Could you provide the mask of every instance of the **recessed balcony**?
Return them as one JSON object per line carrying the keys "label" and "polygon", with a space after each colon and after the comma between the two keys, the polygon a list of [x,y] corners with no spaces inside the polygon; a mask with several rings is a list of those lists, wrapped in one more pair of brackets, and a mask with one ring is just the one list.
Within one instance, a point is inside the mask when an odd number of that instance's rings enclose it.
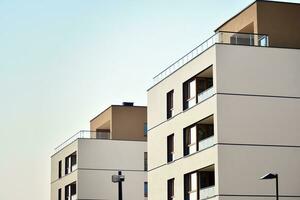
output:
{"label": "recessed balcony", "polygon": [[185,110],[207,99],[213,95],[214,94],[213,85],[213,66],[210,66],[185,82],[183,84],[183,110]]}
{"label": "recessed balcony", "polygon": [[185,200],[201,200],[210,198],[216,195],[215,186],[215,172],[214,165],[212,165],[201,169],[200,169],[184,175],[184,192]]}
{"label": "recessed balcony", "polygon": [[186,156],[198,152],[196,151],[201,151],[210,147],[214,145],[215,141],[214,136],[214,116],[212,115],[184,129],[184,156]]}

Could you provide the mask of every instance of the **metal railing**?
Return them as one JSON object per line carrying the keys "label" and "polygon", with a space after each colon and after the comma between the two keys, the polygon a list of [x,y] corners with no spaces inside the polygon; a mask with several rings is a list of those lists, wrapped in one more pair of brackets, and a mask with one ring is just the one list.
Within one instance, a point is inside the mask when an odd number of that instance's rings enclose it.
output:
{"label": "metal railing", "polygon": [[215,186],[211,186],[201,189],[200,190],[200,200],[202,199],[206,199],[215,195]]}
{"label": "metal railing", "polygon": [[269,42],[268,35],[262,34],[247,33],[227,32],[221,31],[223,32],[218,32],[189,52],[158,74],[153,78],[155,84],[162,80],[186,64],[206,50],[212,46],[217,43],[224,44],[240,45],[257,46],[262,46],[264,47],[269,46]]}
{"label": "metal railing", "polygon": [[110,132],[101,132],[86,130],[81,130],[69,138],[61,144],[55,148],[55,152],[57,152],[59,151],[76,140],[80,138],[86,138],[103,139],[110,139]]}

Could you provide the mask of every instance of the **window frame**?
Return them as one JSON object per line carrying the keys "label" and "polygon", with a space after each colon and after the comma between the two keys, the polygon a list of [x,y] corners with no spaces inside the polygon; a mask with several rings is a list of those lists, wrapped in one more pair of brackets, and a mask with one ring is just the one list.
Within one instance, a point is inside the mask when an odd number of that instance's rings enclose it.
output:
{"label": "window frame", "polygon": [[174,161],[175,143],[174,145],[175,141],[175,137],[174,133],[167,136],[167,163]]}
{"label": "window frame", "polygon": [[62,200],[62,189],[60,187],[58,190],[58,200]]}
{"label": "window frame", "polygon": [[173,114],[174,108],[174,89],[170,91],[166,94],[166,103],[167,107],[166,105],[167,115],[167,119],[172,118],[174,113]]}
{"label": "window frame", "polygon": [[[77,164],[77,151],[74,152],[65,158],[65,175],[69,174],[76,170],[77,169],[73,170],[72,171],[72,166],[78,165]],[[69,171],[70,169],[70,173]]]}
{"label": "window frame", "polygon": [[148,197],[148,182],[146,182],[148,181],[144,182],[144,197]]}
{"label": "window frame", "polygon": [[144,152],[144,171],[147,171],[148,169],[148,152]]}
{"label": "window frame", "polygon": [[175,182],[175,178],[172,178],[168,180],[167,183],[167,200],[173,200],[175,197],[175,185],[174,187]]}
{"label": "window frame", "polygon": [[58,163],[58,177],[59,179],[62,178],[62,161],[61,159]]}
{"label": "window frame", "polygon": [[[183,129],[183,156],[187,156],[195,153],[199,151],[199,142],[208,138],[214,136],[215,132],[214,127],[214,122],[213,120],[212,129],[213,134],[210,136],[200,139],[199,132],[199,126],[202,124],[198,124],[202,121],[210,117],[214,117],[214,114],[212,114],[208,116],[188,126],[184,128]],[[191,130],[190,129],[193,127],[196,127],[196,151],[192,153],[189,152],[189,146],[187,144],[187,130]],[[190,134],[191,132],[189,131],[189,133]],[[190,135],[189,137],[191,137]]]}
{"label": "window frame", "polygon": [[[193,76],[182,83],[182,110],[184,111],[190,108],[199,103],[198,100],[198,94],[202,93],[197,93],[199,89],[199,81],[204,78],[204,79],[208,79],[209,78],[201,77],[196,77],[200,74],[207,70],[208,70],[211,66],[213,71],[213,64],[210,65],[198,73]],[[195,90],[195,103],[193,106],[189,107],[188,104],[191,99],[189,92],[190,93],[189,87],[190,89],[190,84],[192,81],[196,81]],[[213,83],[214,77],[212,76],[212,87],[214,86]],[[206,84],[207,86],[207,81]]]}

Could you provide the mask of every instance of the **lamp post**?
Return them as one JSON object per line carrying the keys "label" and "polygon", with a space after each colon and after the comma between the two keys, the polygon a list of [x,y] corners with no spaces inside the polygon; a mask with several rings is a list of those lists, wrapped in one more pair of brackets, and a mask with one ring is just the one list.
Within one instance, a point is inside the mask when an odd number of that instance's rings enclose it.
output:
{"label": "lamp post", "polygon": [[120,171],[118,171],[118,175],[112,175],[112,182],[114,183],[118,183],[118,200],[122,200],[122,182],[125,181],[125,176],[121,174],[123,173]]}
{"label": "lamp post", "polygon": [[278,174],[269,173],[260,178],[260,180],[277,179],[276,180],[276,200],[279,200],[278,184]]}

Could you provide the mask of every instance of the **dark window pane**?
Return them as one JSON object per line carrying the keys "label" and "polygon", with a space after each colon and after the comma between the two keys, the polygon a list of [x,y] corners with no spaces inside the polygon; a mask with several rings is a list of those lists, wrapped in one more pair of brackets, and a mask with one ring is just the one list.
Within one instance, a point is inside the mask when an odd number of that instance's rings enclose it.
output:
{"label": "dark window pane", "polygon": [[174,134],[170,135],[167,137],[167,162],[169,162],[173,161],[174,147]]}

